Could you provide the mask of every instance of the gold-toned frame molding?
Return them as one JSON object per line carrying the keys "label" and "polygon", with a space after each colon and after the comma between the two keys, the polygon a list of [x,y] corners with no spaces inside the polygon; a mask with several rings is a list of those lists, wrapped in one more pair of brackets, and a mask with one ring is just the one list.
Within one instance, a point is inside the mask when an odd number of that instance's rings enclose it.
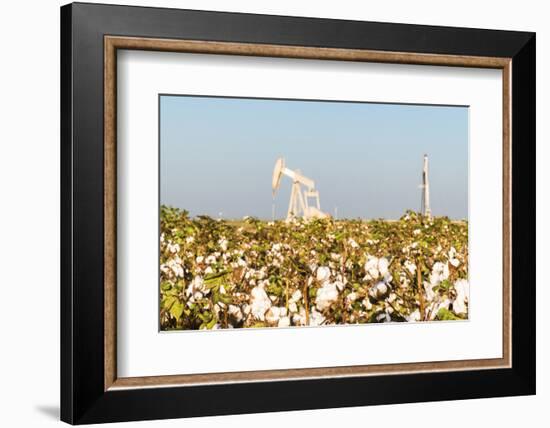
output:
{"label": "gold-toned frame molding", "polygon": [[[490,369],[511,367],[511,268],[511,185],[512,181],[511,144],[511,58],[505,58],[375,51],[363,50],[222,42],[105,36],[104,41],[104,389],[134,388],[263,381],[401,374],[408,373]],[[503,87],[503,288],[503,320],[502,327],[503,341],[502,358],[396,364],[367,365],[335,367],[196,374],[118,378],[116,363],[116,194],[117,184],[116,153],[116,120],[117,49],[160,51],[188,53],[215,54],[346,61],[449,66],[502,69]]]}

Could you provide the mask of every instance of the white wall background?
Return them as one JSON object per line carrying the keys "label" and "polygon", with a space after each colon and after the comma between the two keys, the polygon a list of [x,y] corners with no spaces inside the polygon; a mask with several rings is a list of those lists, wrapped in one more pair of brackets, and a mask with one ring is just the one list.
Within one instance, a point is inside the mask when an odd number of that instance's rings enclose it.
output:
{"label": "white wall background", "polygon": [[[0,70],[0,254],[0,425],[8,427],[38,427],[58,425],[59,386],[59,86],[59,6],[64,3],[57,0],[3,2],[0,11],[1,53]],[[550,255],[547,243],[549,238],[550,194],[546,186],[550,178],[550,171],[546,166],[550,161],[548,115],[549,75],[550,30],[545,2],[534,0],[513,1],[505,0],[486,1],[466,0],[453,4],[432,0],[371,2],[304,0],[267,0],[262,2],[242,0],[150,0],[123,2],[127,4],[304,16],[533,31],[537,31],[537,179],[537,242],[538,396],[532,397],[508,398],[325,410],[148,422],[140,425],[208,427],[220,424],[231,427],[330,426],[354,425],[422,427],[440,425],[451,428],[481,426],[515,427],[548,419],[546,406],[550,401],[549,343],[548,317],[544,313],[549,294],[544,268]]]}

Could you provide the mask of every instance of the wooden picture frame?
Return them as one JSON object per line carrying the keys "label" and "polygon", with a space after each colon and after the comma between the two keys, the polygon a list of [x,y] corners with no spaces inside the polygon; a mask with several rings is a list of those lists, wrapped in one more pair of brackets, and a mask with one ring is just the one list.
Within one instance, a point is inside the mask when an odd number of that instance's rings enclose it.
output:
{"label": "wooden picture frame", "polygon": [[[348,406],[529,394],[535,393],[535,34],[529,33],[240,14],[85,4],[76,3],[61,8],[61,164],[62,220],[61,249],[61,374],[61,419],[72,424]],[[502,69],[503,77],[503,344],[502,358],[490,359],[203,374],[122,378],[116,372],[116,49],[129,49],[194,53],[453,66]]]}

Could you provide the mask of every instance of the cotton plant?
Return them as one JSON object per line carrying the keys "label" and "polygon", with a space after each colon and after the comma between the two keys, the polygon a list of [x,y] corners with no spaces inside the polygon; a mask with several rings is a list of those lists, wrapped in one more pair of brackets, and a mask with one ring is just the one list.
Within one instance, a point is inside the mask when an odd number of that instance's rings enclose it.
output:
{"label": "cotton plant", "polygon": [[387,322],[413,322],[467,319],[469,298],[468,267],[468,226],[466,222],[454,222],[444,218],[426,219],[411,211],[398,221],[373,220],[369,221],[321,219],[265,222],[253,217],[230,221],[201,216],[190,219],[188,212],[163,206],[161,212],[160,257],[160,320],[162,330],[316,326],[340,324]]}

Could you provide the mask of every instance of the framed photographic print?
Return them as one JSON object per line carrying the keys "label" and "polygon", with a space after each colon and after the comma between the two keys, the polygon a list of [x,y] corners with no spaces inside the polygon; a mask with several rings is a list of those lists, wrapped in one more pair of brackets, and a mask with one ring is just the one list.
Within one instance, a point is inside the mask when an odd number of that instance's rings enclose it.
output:
{"label": "framed photographic print", "polygon": [[74,424],[535,394],[535,37],[533,33],[75,3],[61,8],[61,189],[62,195],[61,420]]}

